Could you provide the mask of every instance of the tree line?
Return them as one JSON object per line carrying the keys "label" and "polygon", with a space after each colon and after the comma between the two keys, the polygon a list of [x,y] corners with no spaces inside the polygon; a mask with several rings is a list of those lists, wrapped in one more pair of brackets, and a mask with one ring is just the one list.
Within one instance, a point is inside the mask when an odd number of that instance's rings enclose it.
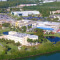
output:
{"label": "tree line", "polygon": [[9,1],[4,1],[0,2],[0,8],[5,8],[13,6],[16,6],[20,4],[24,4],[29,3],[30,4],[31,3],[35,3],[33,1],[25,0],[7,0]]}
{"label": "tree line", "polygon": [[41,13],[43,17],[46,17],[50,15],[50,11],[60,10],[60,2],[54,2],[52,3],[45,3],[41,5],[36,6],[32,6],[28,7],[26,6],[22,9],[27,10],[37,10]]}

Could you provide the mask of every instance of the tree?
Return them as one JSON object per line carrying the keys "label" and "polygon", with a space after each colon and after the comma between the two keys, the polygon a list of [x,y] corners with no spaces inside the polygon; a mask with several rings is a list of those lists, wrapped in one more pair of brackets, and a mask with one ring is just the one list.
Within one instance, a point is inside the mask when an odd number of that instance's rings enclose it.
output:
{"label": "tree", "polygon": [[10,23],[5,23],[1,25],[4,27],[10,27]]}
{"label": "tree", "polygon": [[37,41],[40,43],[42,43],[42,40],[40,39]]}
{"label": "tree", "polygon": [[32,46],[33,40],[28,38],[27,40]]}
{"label": "tree", "polygon": [[20,46],[21,45],[20,42],[15,43],[16,46]]}
{"label": "tree", "polygon": [[35,45],[37,41],[38,43],[38,40],[33,40],[33,42]]}
{"label": "tree", "polygon": [[22,28],[21,26],[22,32],[26,32],[26,26],[23,26]]}
{"label": "tree", "polygon": [[0,23],[0,29],[2,29],[2,25]]}
{"label": "tree", "polygon": [[39,37],[39,38],[42,37],[43,37],[43,30],[41,29],[36,28],[35,31],[35,33],[33,33]]}
{"label": "tree", "polygon": [[28,26],[28,29],[32,28],[32,26]]}
{"label": "tree", "polygon": [[32,44],[31,45],[33,44],[31,43],[37,44],[35,43],[39,41],[37,40],[33,40],[28,38],[27,41]]}
{"label": "tree", "polygon": [[56,45],[60,45],[60,41],[56,43]]}

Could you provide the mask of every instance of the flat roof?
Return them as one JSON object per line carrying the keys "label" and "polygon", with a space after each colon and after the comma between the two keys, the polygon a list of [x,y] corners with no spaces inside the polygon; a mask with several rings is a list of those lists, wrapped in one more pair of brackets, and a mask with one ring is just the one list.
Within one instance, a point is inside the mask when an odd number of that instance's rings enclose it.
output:
{"label": "flat roof", "polygon": [[37,28],[45,30],[55,30],[53,28],[49,28],[43,27],[37,27]]}

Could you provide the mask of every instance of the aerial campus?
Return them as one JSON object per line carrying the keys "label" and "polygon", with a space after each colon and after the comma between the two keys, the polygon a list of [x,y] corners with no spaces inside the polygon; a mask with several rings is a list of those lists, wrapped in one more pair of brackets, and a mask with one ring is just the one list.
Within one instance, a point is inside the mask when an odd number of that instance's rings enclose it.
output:
{"label": "aerial campus", "polygon": [[[60,51],[60,10],[59,6],[60,8],[59,4],[60,6],[60,1],[52,0],[54,1],[50,0],[51,1],[46,0],[42,1],[43,0],[39,1],[41,0],[35,1],[37,0],[33,1],[34,0],[28,1],[23,1],[25,0],[21,1],[19,0],[15,1],[13,0],[13,1],[7,0],[1,0],[0,3],[4,3],[4,4],[6,3],[5,7],[4,5],[1,5],[0,8],[0,60],[9,59],[7,60],[11,59],[12,60],[12,59],[21,58],[32,56],[44,54],[54,52]],[[52,6],[49,5],[51,4]],[[54,5],[57,4],[56,6]],[[12,3],[10,3],[11,1]],[[16,2],[14,3],[12,2]],[[22,3],[19,3],[20,2]]]}

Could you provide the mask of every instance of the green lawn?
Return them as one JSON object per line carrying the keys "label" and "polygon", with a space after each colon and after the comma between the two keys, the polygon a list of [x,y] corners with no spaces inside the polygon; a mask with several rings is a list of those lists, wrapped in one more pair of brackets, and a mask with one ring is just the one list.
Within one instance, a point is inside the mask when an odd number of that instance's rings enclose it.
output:
{"label": "green lawn", "polygon": [[7,32],[5,31],[10,31],[10,28],[5,28],[7,29],[0,29],[0,33]]}
{"label": "green lawn", "polygon": [[3,48],[0,44],[0,55],[3,54],[4,50],[4,46]]}
{"label": "green lawn", "polygon": [[[9,51],[7,51],[7,54],[11,54],[11,51],[14,51],[12,50],[17,51],[18,51],[18,46],[15,45],[11,43],[12,44],[7,44],[4,42],[0,42],[3,46],[7,46],[12,49]],[[1,50],[3,50],[2,46],[1,48],[0,46]]]}
{"label": "green lawn", "polygon": [[13,49],[17,50],[17,46],[11,43],[12,44],[7,44],[4,42],[0,42],[3,46],[7,46],[6,45]]}
{"label": "green lawn", "polygon": [[46,34],[43,36],[53,36],[60,37],[60,34],[56,33],[58,34]]}
{"label": "green lawn", "polygon": [[28,34],[34,34],[34,32],[25,32]]}

